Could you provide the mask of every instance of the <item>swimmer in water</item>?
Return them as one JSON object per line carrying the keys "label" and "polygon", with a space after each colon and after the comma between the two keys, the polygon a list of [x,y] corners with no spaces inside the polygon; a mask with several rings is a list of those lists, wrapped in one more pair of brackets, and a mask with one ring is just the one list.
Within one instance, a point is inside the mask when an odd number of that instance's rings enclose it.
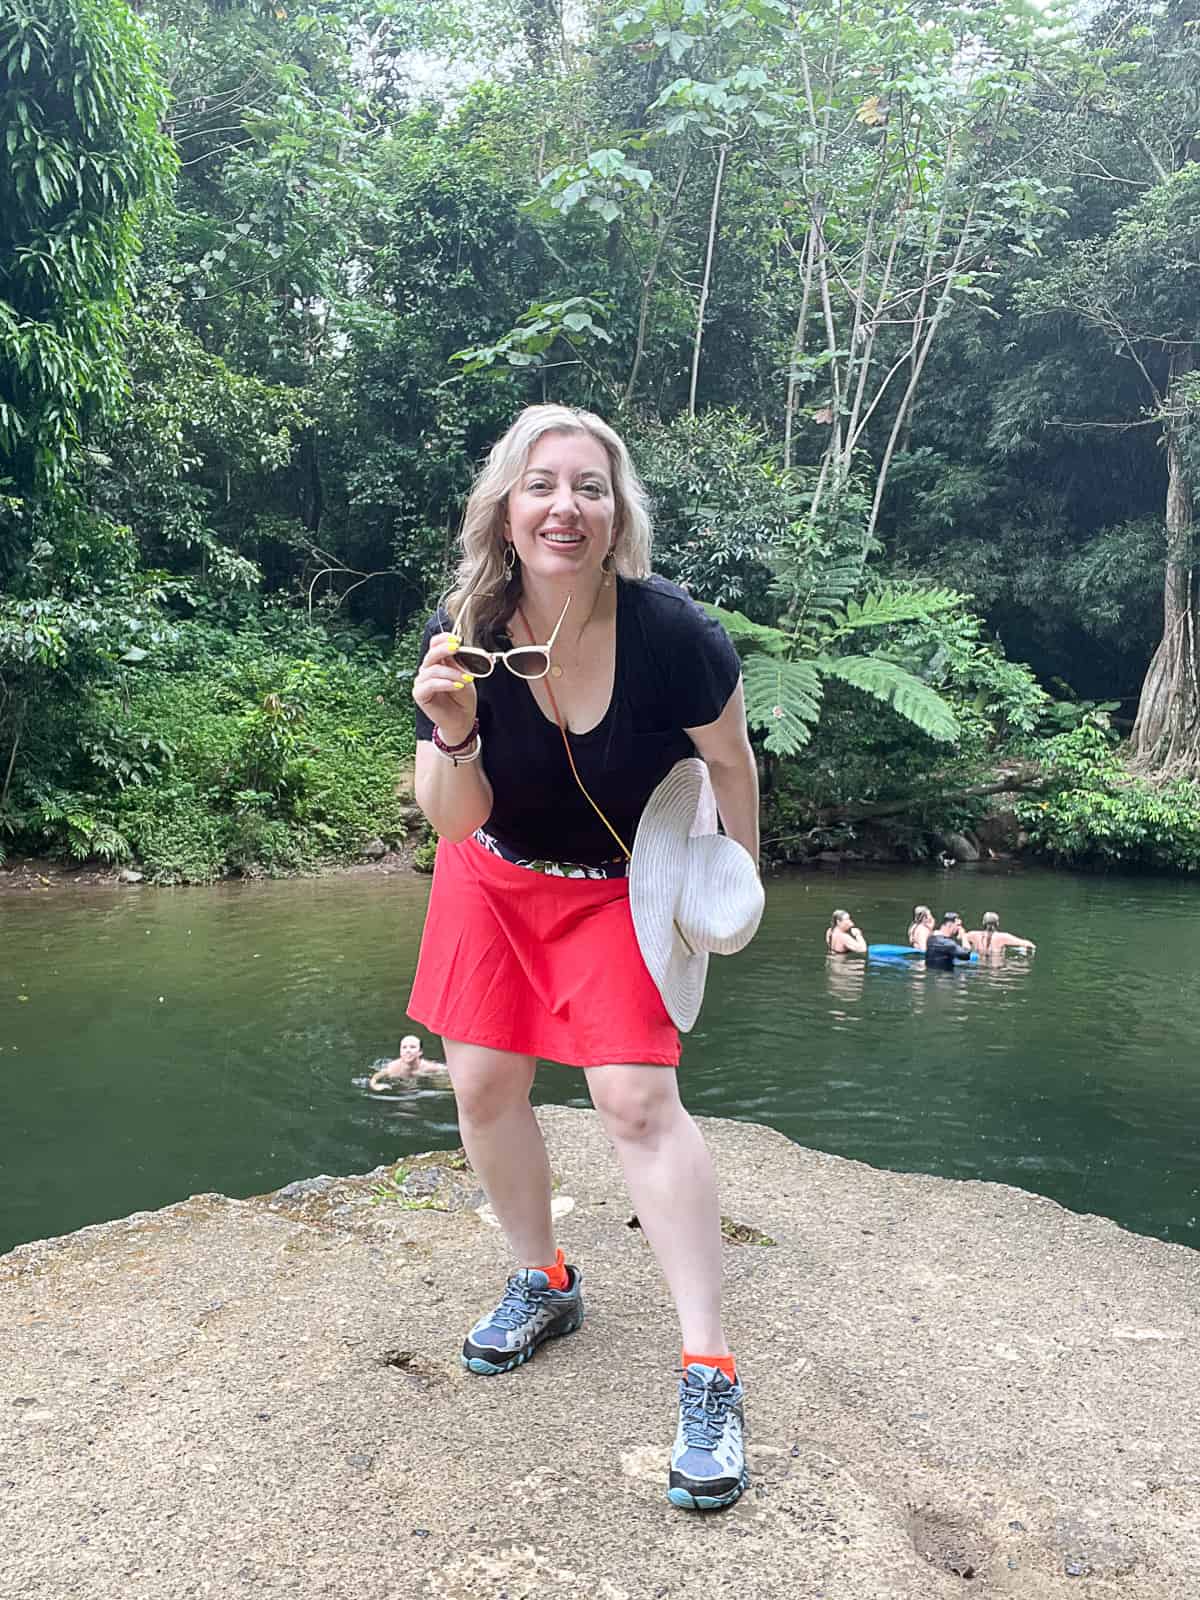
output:
{"label": "swimmer in water", "polygon": [[969,931],[965,937],[971,947],[982,959],[992,955],[1001,955],[1008,947],[1033,952],[1036,948],[1035,943],[1000,930],[998,913],[986,912],[982,919],[982,929]]}
{"label": "swimmer in water", "polygon": [[860,930],[855,926],[850,913],[842,908],[834,911],[825,934],[827,949],[830,954],[839,954],[852,953],[865,955],[867,951],[867,942]]}
{"label": "swimmer in water", "polygon": [[367,1087],[377,1092],[392,1082],[414,1078],[421,1074],[444,1073],[446,1069],[442,1063],[427,1060],[423,1057],[420,1039],[410,1034],[401,1039],[399,1056],[386,1063],[373,1074]]}
{"label": "swimmer in water", "polygon": [[961,916],[954,912],[945,912],[935,930],[929,933],[925,947],[925,966],[949,970],[957,963],[971,960],[972,952],[963,942],[964,934]]}
{"label": "swimmer in water", "polygon": [[907,945],[923,952],[930,934],[934,927],[934,915],[929,907],[922,905],[916,905],[913,911],[912,920],[907,933]]}

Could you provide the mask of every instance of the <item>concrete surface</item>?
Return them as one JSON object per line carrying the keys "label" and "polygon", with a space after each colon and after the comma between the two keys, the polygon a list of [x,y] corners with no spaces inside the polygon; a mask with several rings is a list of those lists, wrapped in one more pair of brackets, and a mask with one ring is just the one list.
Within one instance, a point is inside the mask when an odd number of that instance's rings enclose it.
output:
{"label": "concrete surface", "polygon": [[507,1266],[502,1236],[481,1217],[472,1175],[445,1159],[413,1168],[402,1199],[370,1200],[381,1176],[304,1182],[254,1201],[209,1196],[20,1249],[1,1259],[0,1594],[22,1600],[286,1596],[394,1600],[664,1600],[751,1595],[791,1600],[940,1600],[941,1596],[1174,1600],[1200,1595],[1200,1408],[1196,1385],[1200,1253],[1142,1238],[1013,1189],[885,1172],[800,1148],[760,1126],[706,1121],[730,1221],[776,1243],[728,1243],[729,1322],[747,1388],[753,1486],[735,1510],[706,1518],[672,1510],[664,1495],[678,1350],[671,1308],[601,1132],[589,1112],[542,1111],[558,1180],[561,1242],[585,1273],[586,1325],[512,1375],[480,1380],[458,1369],[462,1332],[493,1299]]}

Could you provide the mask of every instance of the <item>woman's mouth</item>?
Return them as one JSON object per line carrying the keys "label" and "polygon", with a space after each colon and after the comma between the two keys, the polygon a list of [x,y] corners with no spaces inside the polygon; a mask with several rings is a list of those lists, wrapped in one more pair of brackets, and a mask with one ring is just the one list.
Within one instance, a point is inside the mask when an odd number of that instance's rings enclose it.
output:
{"label": "woman's mouth", "polygon": [[556,546],[565,548],[575,546],[584,542],[584,536],[576,531],[562,529],[551,529],[543,532],[541,536],[546,542]]}

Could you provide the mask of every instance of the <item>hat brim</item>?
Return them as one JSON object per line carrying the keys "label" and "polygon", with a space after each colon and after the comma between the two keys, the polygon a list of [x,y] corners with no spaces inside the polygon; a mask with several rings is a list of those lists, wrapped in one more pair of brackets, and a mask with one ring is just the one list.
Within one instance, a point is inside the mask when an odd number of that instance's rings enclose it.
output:
{"label": "hat brim", "polygon": [[685,877],[689,836],[697,816],[704,778],[702,762],[692,757],[676,763],[652,793],[640,819],[629,868],[630,907],[639,949],[673,1023],[682,1032],[690,1031],[698,1015],[703,996],[707,967],[707,953],[688,950],[675,925],[678,888]]}

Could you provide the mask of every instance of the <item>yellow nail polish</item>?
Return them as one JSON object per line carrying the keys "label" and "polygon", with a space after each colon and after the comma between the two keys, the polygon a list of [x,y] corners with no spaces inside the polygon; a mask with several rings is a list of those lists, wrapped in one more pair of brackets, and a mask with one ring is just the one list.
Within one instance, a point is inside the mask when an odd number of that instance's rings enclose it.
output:
{"label": "yellow nail polish", "polygon": [[461,680],[456,680],[453,685],[454,689],[459,689],[465,687],[465,683]]}
{"label": "yellow nail polish", "polygon": [[449,651],[454,652],[459,648],[461,641],[455,636],[449,636],[447,643],[447,647]]}
{"label": "yellow nail polish", "polygon": [[473,682],[475,675],[468,672],[463,674],[463,681],[467,683]]}

